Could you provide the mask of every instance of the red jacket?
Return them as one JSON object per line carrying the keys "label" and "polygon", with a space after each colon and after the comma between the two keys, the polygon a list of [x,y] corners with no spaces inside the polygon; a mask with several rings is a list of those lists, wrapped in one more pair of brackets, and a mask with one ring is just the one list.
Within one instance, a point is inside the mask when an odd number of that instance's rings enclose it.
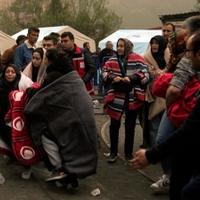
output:
{"label": "red jacket", "polygon": [[[199,96],[200,88],[200,83],[198,79],[194,76],[193,75],[192,79],[187,82],[184,88],[181,93],[180,97],[174,102],[170,105],[168,106],[167,111],[167,115],[169,119],[174,125],[177,128],[181,126],[182,124],[187,118],[192,111],[196,104],[197,100]],[[155,96],[157,96],[165,98],[166,92],[170,82],[174,74],[166,73],[157,78],[154,82],[153,84],[152,91]]]}

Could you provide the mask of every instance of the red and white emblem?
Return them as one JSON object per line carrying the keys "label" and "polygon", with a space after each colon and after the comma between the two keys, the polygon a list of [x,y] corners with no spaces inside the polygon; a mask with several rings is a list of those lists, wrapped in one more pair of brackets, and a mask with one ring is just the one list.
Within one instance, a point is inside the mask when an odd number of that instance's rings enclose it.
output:
{"label": "red and white emblem", "polygon": [[35,156],[35,152],[33,148],[29,146],[23,146],[20,150],[20,154],[24,160],[28,160],[31,159]]}

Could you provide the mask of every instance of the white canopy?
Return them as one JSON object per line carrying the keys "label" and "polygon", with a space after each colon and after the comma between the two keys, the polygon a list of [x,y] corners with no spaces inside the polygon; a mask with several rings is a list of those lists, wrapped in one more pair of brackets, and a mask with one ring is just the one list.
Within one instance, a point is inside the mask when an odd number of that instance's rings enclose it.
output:
{"label": "white canopy", "polygon": [[[73,34],[75,39],[75,43],[80,47],[83,47],[83,43],[88,41],[91,47],[91,51],[95,51],[96,49],[95,41],[91,38],[83,34],[69,26],[56,26],[54,27],[39,27],[40,31],[39,37],[38,39],[37,46],[41,46],[41,43],[44,37],[48,35],[52,32],[55,32],[61,34],[64,32],[69,31]],[[23,34],[23,35],[27,35],[28,31],[28,29],[25,29],[13,35],[12,37],[15,39],[20,35]]]}
{"label": "white canopy", "polygon": [[148,46],[150,40],[153,36],[162,34],[162,31],[160,30],[139,29],[138,29],[120,29],[99,42],[99,46],[101,49],[105,48],[106,43],[107,41],[111,41],[113,43],[113,47],[116,51],[116,44],[119,38],[126,38],[130,40],[134,45],[134,52],[136,52],[140,54],[144,54]]}
{"label": "white canopy", "polygon": [[5,33],[1,31],[0,32],[0,53],[2,54],[6,49],[10,48],[14,45],[16,44],[15,40],[10,36]]}

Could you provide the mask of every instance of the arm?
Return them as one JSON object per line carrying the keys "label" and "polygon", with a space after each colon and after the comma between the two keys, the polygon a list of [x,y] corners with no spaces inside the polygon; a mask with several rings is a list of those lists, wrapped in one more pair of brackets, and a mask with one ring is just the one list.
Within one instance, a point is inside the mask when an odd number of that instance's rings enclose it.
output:
{"label": "arm", "polygon": [[14,59],[14,65],[19,69],[21,69],[23,66],[23,49],[20,45],[19,47],[17,47],[15,52]]}
{"label": "arm", "polygon": [[113,73],[113,69],[112,65],[113,59],[111,58],[110,60],[106,61],[105,65],[103,67],[103,80],[106,86],[107,85],[108,85],[112,83],[113,82],[118,82],[123,79],[121,73]]}
{"label": "arm", "polygon": [[179,62],[175,71],[172,79],[170,83],[170,86],[167,91],[166,96],[166,101],[167,105],[169,105],[176,100],[179,96],[182,90],[187,82],[195,73],[192,68],[192,64],[190,60],[184,57],[183,57],[180,62]]}
{"label": "arm", "polygon": [[138,68],[137,72],[132,75],[126,76],[130,79],[130,83],[133,85],[137,84],[142,85],[144,86],[148,84],[150,79],[150,76],[147,65],[143,64],[145,63],[139,63],[139,61],[137,65],[139,69]]}
{"label": "arm", "polygon": [[96,72],[96,68],[94,63],[92,57],[88,51],[84,51],[84,56],[85,68],[86,72],[83,78],[82,78],[85,83],[91,80],[94,76]]}
{"label": "arm", "polygon": [[166,105],[169,106],[179,97],[181,93],[181,89],[175,86],[171,85],[170,85],[166,92]]}
{"label": "arm", "polygon": [[[129,162],[135,168],[142,168],[146,166],[150,163],[155,164],[170,154],[172,155],[178,153],[184,154],[185,151],[188,152],[196,153],[192,150],[196,148],[198,149],[200,145],[200,134],[198,134],[198,130],[200,130],[200,99],[199,99],[195,107],[190,115],[183,125],[180,128],[175,131],[173,135],[169,137],[166,141],[148,150],[139,150],[137,153],[136,151],[135,158]],[[187,147],[187,149],[184,148]]]}

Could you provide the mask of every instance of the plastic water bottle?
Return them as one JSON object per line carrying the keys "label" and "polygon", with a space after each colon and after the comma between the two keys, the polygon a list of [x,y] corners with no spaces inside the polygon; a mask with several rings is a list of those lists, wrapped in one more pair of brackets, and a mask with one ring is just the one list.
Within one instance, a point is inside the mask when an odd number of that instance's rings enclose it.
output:
{"label": "plastic water bottle", "polygon": [[4,184],[5,183],[5,179],[3,175],[0,173],[0,185]]}

